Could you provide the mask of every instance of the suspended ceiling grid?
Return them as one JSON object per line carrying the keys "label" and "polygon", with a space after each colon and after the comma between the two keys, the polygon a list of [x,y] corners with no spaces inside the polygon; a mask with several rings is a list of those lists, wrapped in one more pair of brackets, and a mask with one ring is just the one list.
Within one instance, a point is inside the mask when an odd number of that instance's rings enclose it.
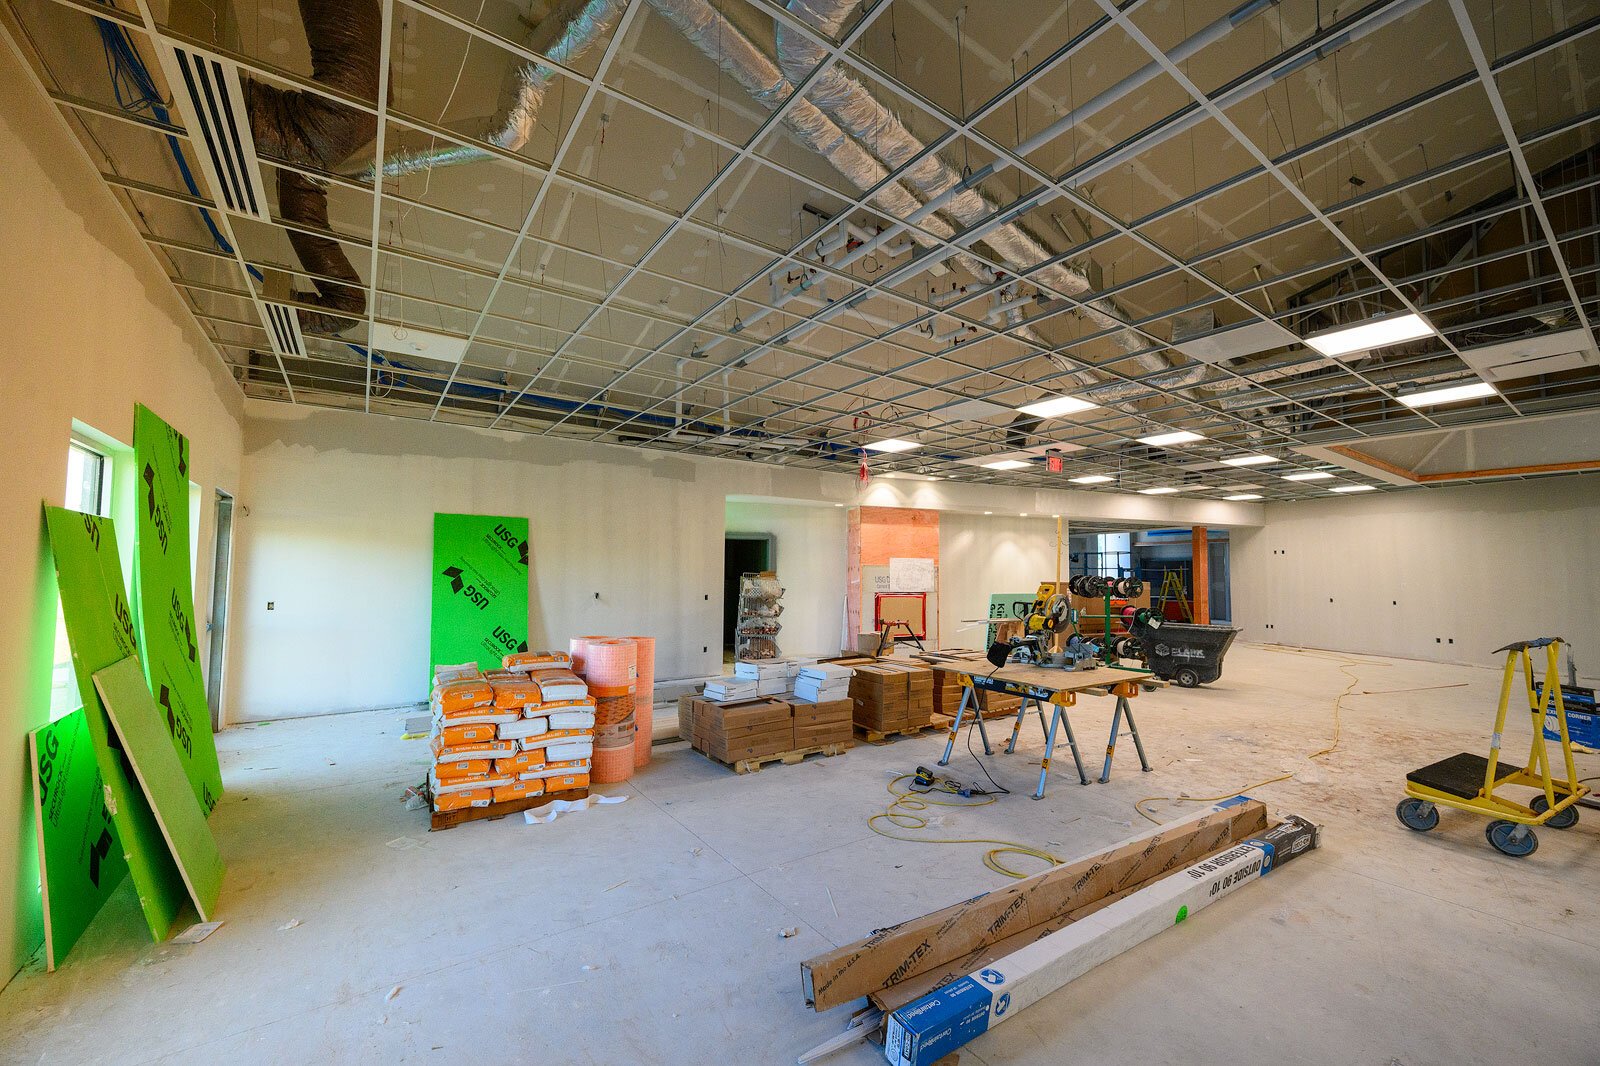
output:
{"label": "suspended ceiling grid", "polygon": [[[123,28],[160,80],[151,33],[186,41],[162,11],[70,0],[20,0],[9,5],[10,29],[250,396],[827,469],[853,469],[862,444],[889,436],[919,441],[917,451],[870,458],[874,470],[1042,487],[1082,474],[1111,474],[1108,490],[1176,487],[1188,495],[1292,498],[1371,481],[1295,449],[1594,406],[1600,366],[1508,381],[1491,400],[1411,411],[1393,398],[1415,385],[1475,380],[1461,353],[1509,337],[1584,329],[1594,322],[1600,5],[1401,2],[1331,8],[1318,4],[1013,2],[1002,20],[952,2],[893,0],[857,5],[833,38],[766,0],[618,0],[612,27],[560,67],[544,51],[576,5],[383,0],[389,80],[380,100],[342,100],[379,116],[379,139],[329,175],[330,229],[367,285],[371,321],[307,338],[304,358],[272,353],[247,267],[300,272],[281,215],[268,223],[217,211],[209,188],[185,189],[166,138],[188,153],[187,131],[114,93],[90,11]],[[845,73],[958,176],[976,175],[983,217],[939,213],[905,227],[910,163],[865,189],[796,137],[786,122],[813,109],[828,74]],[[265,82],[317,92],[296,5],[274,0],[226,11],[200,43]],[[1407,308],[1425,312],[1443,336],[1330,360],[1293,340],[1315,330]],[[821,50],[822,61],[760,102],[712,60],[743,40],[775,70],[776,30]],[[1279,343],[1207,363],[1181,353],[1174,331],[1198,313],[1223,327],[1254,323]],[[514,153],[488,144],[526,66],[551,72],[533,136]],[[385,322],[467,340],[460,364],[371,352],[370,325]],[[917,250],[841,261],[816,249],[841,219],[866,232],[904,226]],[[376,159],[464,144],[489,158],[390,178],[376,196],[368,174]],[[1016,426],[1014,408],[1064,392],[1097,400],[1095,411]],[[1021,228],[1048,258],[1021,264],[987,241],[1000,219]],[[1129,92],[1044,139],[1051,126],[1151,63]],[[1239,24],[1178,63],[1165,55],[1233,12]],[[711,49],[698,48],[668,18],[689,11],[716,27]],[[1204,434],[1202,442],[1158,450],[1135,439],[1178,428]],[[1218,462],[1247,452],[1272,456],[1273,464],[1238,470]],[[207,232],[199,207],[223,223],[237,255]],[[1282,475],[1322,469],[1338,479],[1289,483]],[[1001,473],[977,465],[1003,456],[1027,465]],[[991,308],[1024,295],[1020,322]],[[305,170],[264,156],[265,171]]]}

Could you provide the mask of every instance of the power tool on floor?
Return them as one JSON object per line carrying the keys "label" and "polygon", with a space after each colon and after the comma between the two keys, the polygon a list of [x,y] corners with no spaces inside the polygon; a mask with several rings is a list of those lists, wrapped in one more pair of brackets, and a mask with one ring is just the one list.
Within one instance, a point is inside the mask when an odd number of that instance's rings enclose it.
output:
{"label": "power tool on floor", "polygon": [[989,791],[974,785],[966,785],[949,778],[937,775],[929,768],[919,765],[914,773],[910,788],[912,792],[925,793],[937,791],[968,798],[992,795]]}

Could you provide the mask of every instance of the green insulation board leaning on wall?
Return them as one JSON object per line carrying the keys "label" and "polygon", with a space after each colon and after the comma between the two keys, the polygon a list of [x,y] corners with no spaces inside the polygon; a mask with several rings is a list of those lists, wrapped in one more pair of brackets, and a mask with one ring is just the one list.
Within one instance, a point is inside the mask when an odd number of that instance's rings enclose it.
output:
{"label": "green insulation board leaning on wall", "polygon": [[129,657],[93,675],[97,691],[142,792],[153,811],[163,837],[185,883],[189,897],[202,921],[212,920],[220,890],[224,865],[218,846],[207,824],[205,811],[195,797],[179,754],[171,745],[164,710],[153,700],[137,658]]}
{"label": "green insulation board leaning on wall", "polygon": [[164,941],[188,893],[150,806],[135,781],[132,768],[110,724],[93,680],[95,673],[137,652],[134,625],[124,588],[113,523],[109,519],[60,508],[44,508],[77,685],[117,837],[134,882],[152,938]]}
{"label": "green insulation board leaning on wall", "polygon": [[163,714],[170,735],[195,796],[208,815],[223,794],[219,765],[199,659],[199,636],[195,621],[189,519],[188,440],[143,405],[135,406],[134,451],[139,499],[137,506],[135,584],[138,629],[149,688]]}
{"label": "green insulation board leaning on wall", "polygon": [[522,518],[435,513],[431,611],[430,661],[427,668],[430,681],[433,666],[473,661],[484,667],[498,667],[506,653],[527,650],[529,607],[529,519]]}
{"label": "green insulation board leaning on wall", "polygon": [[109,811],[85,710],[79,709],[29,734],[29,753],[33,784],[35,823],[39,852],[47,970],[55,970],[129,871]]}

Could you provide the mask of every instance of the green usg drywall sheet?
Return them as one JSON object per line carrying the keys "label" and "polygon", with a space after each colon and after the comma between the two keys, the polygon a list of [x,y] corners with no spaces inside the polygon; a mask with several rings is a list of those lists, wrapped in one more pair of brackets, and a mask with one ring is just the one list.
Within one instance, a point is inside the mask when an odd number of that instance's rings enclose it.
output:
{"label": "green usg drywall sheet", "polygon": [[505,653],[527,650],[529,607],[528,593],[529,521],[525,518],[436,513],[434,524],[429,677],[434,665],[475,661],[481,666],[499,666]]}
{"label": "green usg drywall sheet", "polygon": [[199,635],[194,618],[188,497],[189,441],[143,405],[135,405],[134,450],[139,496],[136,524],[135,586],[138,630],[150,691],[162,709],[169,733],[195,795],[208,815],[223,794],[220,771],[198,654]]}
{"label": "green usg drywall sheet", "polygon": [[224,861],[207,823],[206,813],[193,794],[186,769],[172,745],[163,709],[156,706],[137,658],[130,657],[94,673],[94,684],[144,797],[152,809],[167,846],[183,878],[189,897],[202,921],[211,921],[221,886]]}
{"label": "green usg drywall sheet", "polygon": [[107,804],[150,931],[157,941],[165,939],[186,897],[185,887],[150,807],[133,781],[132,769],[110,725],[93,682],[93,673],[137,653],[134,626],[123,583],[112,520],[61,508],[47,507],[45,513],[74,670],[88,729],[102,777]]}
{"label": "green usg drywall sheet", "polygon": [[80,709],[28,734],[40,868],[47,969],[54,971],[128,872],[105,799],[102,779],[84,711]]}

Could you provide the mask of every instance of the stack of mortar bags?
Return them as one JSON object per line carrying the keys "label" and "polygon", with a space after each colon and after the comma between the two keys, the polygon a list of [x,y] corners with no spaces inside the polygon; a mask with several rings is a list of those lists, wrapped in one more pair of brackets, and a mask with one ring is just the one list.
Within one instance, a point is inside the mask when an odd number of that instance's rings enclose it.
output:
{"label": "stack of mortar bags", "polygon": [[513,798],[514,778],[498,770],[499,763],[518,754],[515,740],[501,737],[498,731],[522,718],[520,707],[497,707],[494,685],[479,670],[475,663],[436,667],[430,704],[432,725],[430,744],[435,761],[428,774],[435,812],[442,812],[487,806],[499,800]]}
{"label": "stack of mortar bags", "polygon": [[524,652],[505,655],[502,672],[520,680],[503,682],[508,698],[533,697],[521,705],[522,719],[500,729],[500,735],[515,740],[517,753],[496,769],[509,771],[524,788],[539,788],[527,795],[587,788],[594,742],[596,700],[588,694],[587,684],[572,671],[571,656],[564,652]]}

